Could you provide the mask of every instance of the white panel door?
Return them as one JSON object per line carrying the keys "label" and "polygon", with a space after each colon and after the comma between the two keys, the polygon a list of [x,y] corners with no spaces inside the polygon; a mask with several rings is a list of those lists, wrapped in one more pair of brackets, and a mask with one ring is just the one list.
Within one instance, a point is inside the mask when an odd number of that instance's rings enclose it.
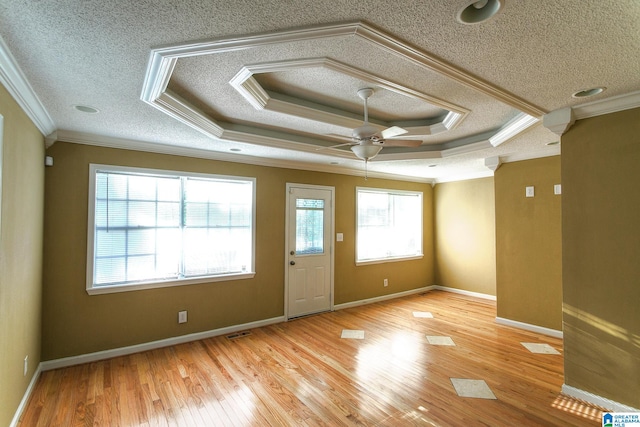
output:
{"label": "white panel door", "polygon": [[287,223],[285,305],[287,319],[324,311],[332,310],[333,258],[333,188],[287,184]]}

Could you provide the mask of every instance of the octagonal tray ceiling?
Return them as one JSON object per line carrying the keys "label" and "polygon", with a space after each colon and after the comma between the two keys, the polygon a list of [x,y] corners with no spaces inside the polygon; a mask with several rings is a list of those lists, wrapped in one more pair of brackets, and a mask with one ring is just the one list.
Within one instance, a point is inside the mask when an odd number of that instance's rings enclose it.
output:
{"label": "octagonal tray ceiling", "polygon": [[385,147],[376,160],[400,160],[441,157],[495,147],[537,122],[545,111],[513,95],[437,59],[363,22],[353,22],[284,30],[275,32],[179,44],[152,50],[141,99],[178,120],[217,140],[242,142],[350,158],[355,157],[348,147],[330,148],[350,140],[353,129],[363,124],[363,104],[356,91],[365,87],[374,88],[374,93],[368,101],[370,123],[381,129],[393,126],[403,127],[408,132],[398,138],[422,141],[416,148]]}

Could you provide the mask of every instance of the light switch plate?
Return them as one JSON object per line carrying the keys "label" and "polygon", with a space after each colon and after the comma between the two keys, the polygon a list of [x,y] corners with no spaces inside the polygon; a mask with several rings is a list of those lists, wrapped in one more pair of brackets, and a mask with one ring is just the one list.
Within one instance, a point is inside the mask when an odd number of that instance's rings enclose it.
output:
{"label": "light switch plate", "polygon": [[338,242],[342,242],[343,240],[343,233],[337,233],[336,236],[336,241]]}
{"label": "light switch plate", "polygon": [[561,184],[555,184],[554,187],[554,195],[560,195],[562,193],[561,188]]}
{"label": "light switch plate", "polygon": [[182,311],[178,312],[178,323],[186,323],[187,321],[187,311]]}
{"label": "light switch plate", "polygon": [[534,197],[534,186],[527,186],[525,192],[526,197]]}

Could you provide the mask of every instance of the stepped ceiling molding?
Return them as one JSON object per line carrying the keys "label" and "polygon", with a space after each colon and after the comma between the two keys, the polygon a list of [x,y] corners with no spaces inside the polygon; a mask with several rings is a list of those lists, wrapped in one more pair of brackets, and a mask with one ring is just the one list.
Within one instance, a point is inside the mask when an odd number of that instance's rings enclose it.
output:
{"label": "stepped ceiling molding", "polygon": [[[407,131],[396,139],[419,141],[419,147],[385,146],[369,164],[369,175],[427,182],[440,182],[492,175],[500,163],[560,154],[559,138],[576,120],[640,106],[637,25],[640,19],[640,6],[632,1],[605,5],[594,0],[566,0],[546,9],[534,0],[504,1],[501,12],[487,22],[468,26],[456,21],[456,14],[474,2],[462,0],[432,4],[399,0],[379,15],[381,2],[336,2],[330,7],[319,7],[317,2],[302,0],[294,6],[282,0],[251,4],[197,0],[165,2],[161,8],[153,1],[142,0],[134,6],[123,0],[104,3],[72,2],[58,6],[41,2],[9,2],[0,15],[0,80],[47,138],[47,145],[60,141],[346,174],[364,175],[364,165],[345,144],[363,123],[363,102],[357,90],[372,87],[373,95],[368,99],[369,121],[378,131],[395,125]],[[570,95],[593,87],[604,87],[606,91],[586,100]],[[587,17],[593,29],[582,24]]]}

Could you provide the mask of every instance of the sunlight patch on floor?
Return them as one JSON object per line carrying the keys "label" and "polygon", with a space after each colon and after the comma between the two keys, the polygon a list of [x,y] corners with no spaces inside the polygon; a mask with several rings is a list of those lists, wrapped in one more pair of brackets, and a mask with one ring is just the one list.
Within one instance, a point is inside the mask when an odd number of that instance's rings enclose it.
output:
{"label": "sunlight patch on floor", "polygon": [[567,412],[595,421],[601,421],[604,409],[568,396],[560,394],[552,403],[552,407]]}

